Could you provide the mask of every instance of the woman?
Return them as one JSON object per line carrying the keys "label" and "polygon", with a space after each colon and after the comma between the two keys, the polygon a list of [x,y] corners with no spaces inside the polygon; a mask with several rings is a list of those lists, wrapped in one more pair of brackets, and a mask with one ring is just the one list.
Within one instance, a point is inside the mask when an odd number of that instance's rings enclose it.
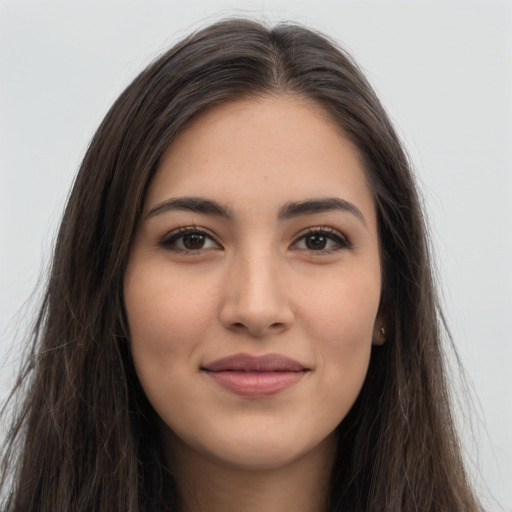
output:
{"label": "woman", "polygon": [[116,101],[92,140],[69,199],[57,241],[50,280],[37,325],[32,352],[19,386],[28,385],[26,398],[11,431],[4,459],[4,486],[10,470],[15,469],[6,510],[200,511],[204,510],[475,511],[480,509],[466,478],[450,412],[440,337],[441,316],[433,286],[425,228],[409,165],[399,141],[378,99],[351,59],[322,36],[301,27],[283,25],[270,30],[250,21],[229,19],[192,35],[149,66]]}

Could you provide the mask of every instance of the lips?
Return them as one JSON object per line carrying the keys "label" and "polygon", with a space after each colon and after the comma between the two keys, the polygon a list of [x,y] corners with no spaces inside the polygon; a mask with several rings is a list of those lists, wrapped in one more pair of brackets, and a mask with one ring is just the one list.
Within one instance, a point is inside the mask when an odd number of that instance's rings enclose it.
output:
{"label": "lips", "polygon": [[285,390],[298,383],[310,370],[300,363],[292,359],[276,354],[269,354],[257,357],[246,354],[238,354],[219,359],[207,364],[201,368],[214,382],[230,392],[243,396],[262,397],[276,394]]}

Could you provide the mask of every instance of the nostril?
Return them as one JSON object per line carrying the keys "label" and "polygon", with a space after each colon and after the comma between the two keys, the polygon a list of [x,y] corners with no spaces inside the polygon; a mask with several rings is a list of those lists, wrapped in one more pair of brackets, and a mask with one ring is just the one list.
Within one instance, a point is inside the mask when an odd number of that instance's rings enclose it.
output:
{"label": "nostril", "polygon": [[246,331],[253,336],[260,337],[268,333],[276,334],[281,331],[289,327],[293,322],[294,316],[292,311],[287,302],[281,303],[271,297],[242,297],[238,294],[234,293],[221,304],[219,311],[219,321],[225,328],[234,332],[243,333]]}
{"label": "nostril", "polygon": [[254,322],[234,322],[230,324],[229,329],[233,331],[238,332],[248,331],[251,335],[256,336],[262,336],[266,333],[270,333],[271,332],[275,333],[281,330],[286,327],[286,324],[282,322],[276,322],[268,324],[264,322],[257,324]]}

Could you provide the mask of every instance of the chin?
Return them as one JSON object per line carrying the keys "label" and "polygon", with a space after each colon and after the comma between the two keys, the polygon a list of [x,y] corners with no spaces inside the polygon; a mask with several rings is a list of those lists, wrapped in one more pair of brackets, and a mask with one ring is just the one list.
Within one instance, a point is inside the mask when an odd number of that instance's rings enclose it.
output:
{"label": "chin", "polygon": [[227,443],[220,443],[212,449],[204,446],[200,448],[204,456],[227,467],[240,470],[259,471],[277,470],[281,468],[287,467],[304,458],[331,453],[335,442],[333,434],[322,440],[314,439],[298,439],[292,436],[285,437],[281,435],[269,436],[266,430],[262,435],[246,435],[239,439],[232,439]]}
{"label": "chin", "polygon": [[256,447],[252,446],[239,447],[239,449],[233,449],[228,452],[223,452],[221,456],[217,457],[217,461],[236,469],[257,471],[274,470],[290,465],[292,463],[302,455],[295,447],[288,449],[278,443],[270,447],[270,443],[265,443],[268,445]]}

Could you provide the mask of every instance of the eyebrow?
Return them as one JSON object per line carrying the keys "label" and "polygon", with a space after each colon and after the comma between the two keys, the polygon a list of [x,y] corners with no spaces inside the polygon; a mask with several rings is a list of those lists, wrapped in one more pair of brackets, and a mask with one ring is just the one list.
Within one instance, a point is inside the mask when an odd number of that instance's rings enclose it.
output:
{"label": "eyebrow", "polygon": [[[283,220],[294,218],[294,217],[337,210],[350,213],[358,219],[366,226],[366,221],[361,211],[352,203],[340,198],[332,197],[311,199],[301,201],[288,202],[279,209],[278,215],[278,219]],[[230,219],[234,218],[234,214],[230,208],[213,200],[194,196],[186,197],[170,198],[152,207],[145,217],[147,219],[166,212],[180,210],[193,212],[208,215],[212,215]]]}
{"label": "eyebrow", "polygon": [[279,209],[278,219],[288,219],[298,216],[319,213],[336,210],[350,213],[362,222],[366,227],[366,221],[361,211],[352,203],[342,199],[334,197],[328,197],[295,202],[288,202]]}
{"label": "eyebrow", "polygon": [[210,215],[218,216],[230,219],[233,217],[231,210],[227,207],[213,200],[197,197],[179,197],[166,200],[156,205],[147,213],[146,218],[150,218],[156,215],[170,211],[181,210]]}

